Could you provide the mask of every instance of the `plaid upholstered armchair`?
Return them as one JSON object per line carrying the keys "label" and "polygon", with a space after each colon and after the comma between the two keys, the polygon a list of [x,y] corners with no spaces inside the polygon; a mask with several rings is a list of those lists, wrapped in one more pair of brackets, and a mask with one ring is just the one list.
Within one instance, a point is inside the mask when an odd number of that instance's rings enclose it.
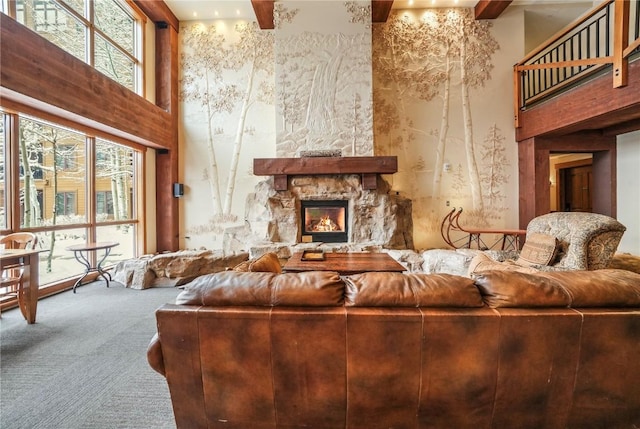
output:
{"label": "plaid upholstered armchair", "polygon": [[608,216],[593,213],[573,212],[554,212],[534,218],[528,223],[525,244],[532,238],[538,238],[542,236],[554,237],[556,246],[554,255],[547,265],[536,265],[536,268],[544,270],[594,270],[607,268],[618,246],[626,227],[616,220]]}

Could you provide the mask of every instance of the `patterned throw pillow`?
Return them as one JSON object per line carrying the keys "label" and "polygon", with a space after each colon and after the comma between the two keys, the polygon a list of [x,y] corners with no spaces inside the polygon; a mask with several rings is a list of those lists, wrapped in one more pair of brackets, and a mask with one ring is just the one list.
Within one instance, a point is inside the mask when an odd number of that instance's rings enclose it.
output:
{"label": "patterned throw pillow", "polygon": [[540,265],[551,265],[555,259],[558,247],[558,240],[552,235],[541,233],[533,233],[528,235],[516,263],[519,265],[527,266]]}

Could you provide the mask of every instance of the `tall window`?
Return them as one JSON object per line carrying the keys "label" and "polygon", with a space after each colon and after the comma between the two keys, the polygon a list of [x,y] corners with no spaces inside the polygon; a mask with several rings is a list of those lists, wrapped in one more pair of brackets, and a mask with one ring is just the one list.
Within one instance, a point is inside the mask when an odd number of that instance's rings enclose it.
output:
{"label": "tall window", "polygon": [[141,27],[143,22],[142,16],[123,0],[10,0],[16,2],[16,19],[56,45],[91,65],[104,74],[133,91],[141,93],[142,59]]}
{"label": "tall window", "polygon": [[[82,267],[65,249],[70,245],[92,241],[116,241],[121,244],[111,254],[105,263],[110,264],[137,256],[137,230],[140,226],[137,216],[137,190],[143,154],[138,150],[33,117],[0,113],[0,140],[4,143],[0,147],[0,200],[2,209],[0,213],[0,228],[4,233],[21,230],[35,232],[38,237],[38,246],[45,251],[41,256],[40,276],[41,286],[81,273]],[[19,212],[14,214],[7,212],[17,204]],[[16,142],[4,135],[18,136]],[[5,190],[18,189],[17,195]],[[15,158],[16,166],[11,165]]]}
{"label": "tall window", "polygon": [[[87,221],[86,210],[76,206],[76,201],[85,200],[87,168],[86,136],[77,132],[23,116],[20,120],[19,148],[20,158],[20,172],[27,172],[21,176],[20,189],[20,201],[23,214],[21,228],[80,223]],[[37,199],[37,189],[44,191],[44,205],[40,205]],[[74,195],[67,199],[66,195]],[[41,171],[39,175],[33,173]]]}

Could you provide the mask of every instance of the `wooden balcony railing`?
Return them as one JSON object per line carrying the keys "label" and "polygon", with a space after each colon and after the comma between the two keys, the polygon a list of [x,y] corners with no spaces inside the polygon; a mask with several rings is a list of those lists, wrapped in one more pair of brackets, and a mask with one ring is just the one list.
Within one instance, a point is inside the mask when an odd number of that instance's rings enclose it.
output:
{"label": "wooden balcony railing", "polygon": [[545,99],[563,90],[573,87],[599,71],[613,69],[613,88],[627,86],[627,71],[629,58],[640,54],[640,0],[609,0],[602,3],[559,32],[532,52],[514,67],[514,94],[515,126],[520,127],[520,112]]}

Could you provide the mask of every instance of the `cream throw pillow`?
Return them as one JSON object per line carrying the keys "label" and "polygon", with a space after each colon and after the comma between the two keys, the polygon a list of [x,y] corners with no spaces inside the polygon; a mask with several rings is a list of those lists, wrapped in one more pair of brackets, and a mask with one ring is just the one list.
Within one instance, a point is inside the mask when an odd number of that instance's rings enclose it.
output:
{"label": "cream throw pillow", "polygon": [[528,235],[518,258],[516,264],[524,266],[543,265],[551,265],[555,259],[558,247],[558,240],[552,235],[541,233],[533,233]]}

